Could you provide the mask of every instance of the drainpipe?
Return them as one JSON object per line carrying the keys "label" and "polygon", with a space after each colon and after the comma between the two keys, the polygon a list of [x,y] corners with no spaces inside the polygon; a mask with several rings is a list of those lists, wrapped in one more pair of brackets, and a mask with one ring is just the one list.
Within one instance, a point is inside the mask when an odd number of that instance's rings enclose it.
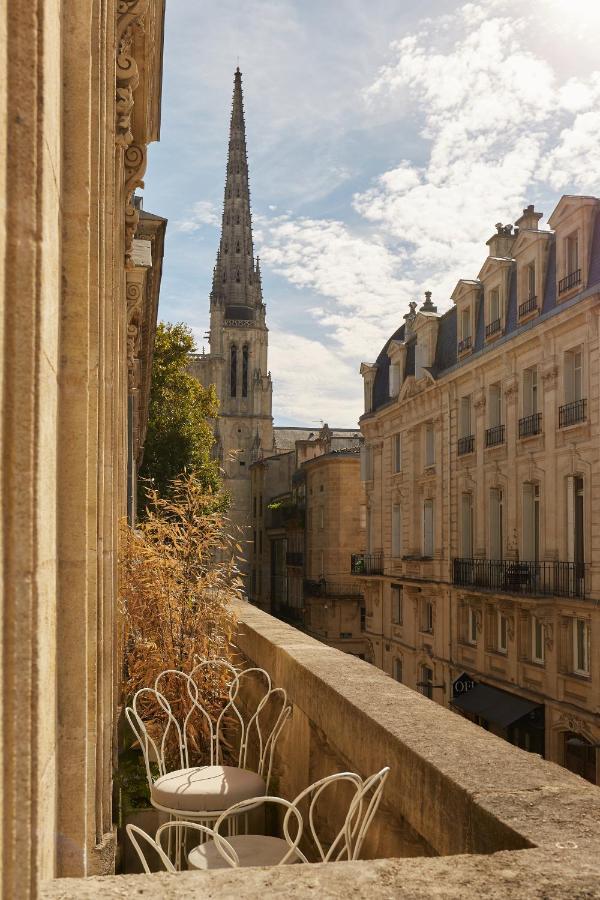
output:
{"label": "drainpipe", "polygon": [[448,699],[451,699],[451,682],[452,646],[453,627],[452,626],[453,617],[452,574],[452,549],[451,534],[452,516],[451,512],[452,458],[452,445],[451,440],[452,436],[451,423],[451,393],[454,394],[454,384],[450,383],[446,393],[447,437],[447,476],[446,480],[447,500],[447,527],[448,577],[449,585],[448,589],[449,599],[448,607],[449,611],[449,650],[448,657],[449,661],[448,682]]}

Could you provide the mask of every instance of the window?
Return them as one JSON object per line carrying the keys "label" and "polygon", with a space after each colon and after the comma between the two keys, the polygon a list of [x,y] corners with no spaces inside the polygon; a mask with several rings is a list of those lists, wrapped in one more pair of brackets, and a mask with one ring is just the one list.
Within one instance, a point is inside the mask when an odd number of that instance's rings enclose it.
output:
{"label": "window", "polygon": [[403,585],[392,585],[391,590],[392,620],[393,624],[402,625],[403,623]]}
{"label": "window", "polygon": [[472,405],[471,396],[467,395],[460,399],[459,420],[459,437],[464,438],[472,435]]}
{"label": "window", "polygon": [[468,608],[468,629],[467,640],[469,644],[476,645],[477,643],[477,614],[475,609],[470,605]]}
{"label": "window", "polygon": [[434,554],[434,505],[433,500],[425,500],[423,508],[423,556],[432,558]]}
{"label": "window", "polygon": [[429,364],[428,354],[426,345],[423,341],[417,340],[415,347],[415,377],[417,380],[425,376],[425,369]]}
{"label": "window", "polygon": [[372,409],[372,398],[373,392],[372,387],[372,382],[370,378],[364,380],[364,400],[365,412],[370,412]]}
{"label": "window", "polygon": [[534,366],[523,371],[523,417],[534,415],[538,412],[538,375],[537,366]]}
{"label": "window", "polygon": [[321,530],[324,529],[324,510],[322,506],[319,511],[319,527]]}
{"label": "window", "polygon": [[489,558],[492,560],[502,560],[503,556],[503,494],[501,489],[497,488],[490,489],[489,520],[490,535],[489,540]]}
{"label": "window", "polygon": [[581,347],[577,347],[565,353],[565,403],[573,403],[583,398],[583,355]]}
{"label": "window", "polygon": [[578,618],[573,618],[573,671],[577,674],[589,675],[590,627],[586,620]]}
{"label": "window", "polygon": [[497,288],[490,291],[489,310],[489,320],[490,324],[493,323],[501,318],[500,307],[500,293],[498,288]]}
{"label": "window", "polygon": [[236,397],[237,391],[237,349],[236,345],[232,345],[230,351],[230,397]]}
{"label": "window", "polygon": [[499,653],[507,653],[508,649],[508,618],[499,612],[497,614],[497,644],[496,648]]}
{"label": "window", "polygon": [[467,308],[462,310],[460,321],[461,321],[461,337],[463,341],[464,341],[471,337],[471,321],[470,310]]}
{"label": "window", "polygon": [[402,657],[397,657],[394,659],[393,672],[393,676],[396,681],[402,683],[403,679],[403,662]]}
{"label": "window", "polygon": [[569,476],[567,480],[567,556],[569,562],[578,563],[581,567],[585,561],[584,530],[584,482],[581,476]]}
{"label": "window", "polygon": [[371,553],[371,549],[373,544],[372,525],[372,520],[371,509],[367,506],[366,513],[366,548],[367,554]]}
{"label": "window", "polygon": [[502,424],[502,398],[501,385],[497,383],[490,385],[489,389],[488,410],[489,427],[492,428],[496,427]]}
{"label": "window", "polygon": [[256,518],[257,512],[257,500],[255,495],[253,498],[253,518]]}
{"label": "window", "polygon": [[420,679],[419,688],[421,693],[428,698],[432,700],[433,692],[432,693],[433,686],[433,670],[428,666],[424,665],[420,667]]}
{"label": "window", "polygon": [[461,501],[461,557],[469,559],[473,557],[473,507],[472,494],[467,492],[462,494]]}
{"label": "window", "polygon": [[531,657],[532,661],[540,664],[544,664],[545,654],[545,648],[544,644],[545,634],[545,629],[543,623],[537,617],[531,616]]}
{"label": "window", "polygon": [[263,512],[263,497],[262,492],[259,496],[259,515],[262,516]]}
{"label": "window", "polygon": [[428,423],[425,428],[425,467],[429,467],[435,465],[435,435],[434,426],[432,423]]}
{"label": "window", "polygon": [[401,470],[402,459],[401,448],[401,434],[399,433],[392,437],[393,472],[398,474]]}
{"label": "window", "polygon": [[539,485],[528,483],[523,485],[523,505],[522,554],[525,561],[538,562],[540,554],[540,508]]}
{"label": "window", "polygon": [[423,599],[421,607],[421,631],[425,633],[433,634],[433,605],[431,601]]}
{"label": "window", "polygon": [[400,366],[396,363],[391,363],[389,369],[389,396],[394,397],[398,395],[400,388]]}
{"label": "window", "polygon": [[242,396],[247,398],[248,392],[248,366],[249,350],[247,345],[244,345],[242,352]]}
{"label": "window", "polygon": [[566,274],[568,275],[577,271],[579,267],[578,238],[578,233],[575,232],[566,238],[565,247],[565,252]]}
{"label": "window", "polygon": [[392,507],[392,524],[391,547],[391,554],[393,558],[397,558],[401,556],[401,508],[399,504],[394,504]]}
{"label": "window", "polygon": [[536,297],[535,263],[530,263],[526,268],[526,299],[530,300]]}

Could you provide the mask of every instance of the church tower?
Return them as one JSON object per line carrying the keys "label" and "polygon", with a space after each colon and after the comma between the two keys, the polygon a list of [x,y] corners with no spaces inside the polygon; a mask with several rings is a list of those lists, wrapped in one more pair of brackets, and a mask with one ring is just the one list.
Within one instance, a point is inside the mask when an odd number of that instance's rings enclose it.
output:
{"label": "church tower", "polygon": [[251,519],[251,489],[249,465],[264,451],[273,448],[272,384],[267,362],[268,342],[259,261],[254,257],[241,73],[238,67],[235,73],[221,233],[210,295],[210,353],[195,355],[190,362],[190,370],[204,386],[215,384],[220,406],[215,429],[216,449],[225,474],[225,486],[232,496],[231,519],[246,530],[243,537],[249,540]]}

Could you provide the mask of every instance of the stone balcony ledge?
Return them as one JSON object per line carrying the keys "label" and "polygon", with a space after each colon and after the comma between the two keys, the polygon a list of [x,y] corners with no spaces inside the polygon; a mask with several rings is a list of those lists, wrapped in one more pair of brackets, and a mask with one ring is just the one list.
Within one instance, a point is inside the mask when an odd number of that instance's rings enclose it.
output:
{"label": "stone balcony ledge", "polygon": [[370,664],[326,646],[244,602],[238,606],[239,627],[236,644],[247,660],[268,670],[276,684],[285,688],[295,709],[275,759],[279,792],[289,797],[323,774],[350,767],[365,776],[385,765],[392,766],[382,805],[365,845],[365,862],[174,875],[118,876],[95,879],[52,882],[44,887],[44,900],[128,897],[158,898],[209,897],[263,898],[267,896],[304,897],[461,897],[600,897],[600,790],[566,770],[507,743],[397,682]]}

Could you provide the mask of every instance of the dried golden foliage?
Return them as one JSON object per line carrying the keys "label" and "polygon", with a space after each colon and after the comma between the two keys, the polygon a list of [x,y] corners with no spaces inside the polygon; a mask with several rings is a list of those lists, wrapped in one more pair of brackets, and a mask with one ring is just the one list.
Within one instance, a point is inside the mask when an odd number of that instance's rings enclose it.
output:
{"label": "dried golden foliage", "polygon": [[[156,491],[149,491],[147,517],[133,530],[123,523],[121,535],[120,570],[120,592],[124,617],[125,695],[130,697],[141,687],[153,687],[157,676],[167,668],[189,673],[200,659],[228,659],[235,622],[231,601],[242,594],[242,583],[236,561],[240,549],[231,535],[232,526],[215,503],[215,494],[192,475],[184,474],[171,482],[169,498],[161,498]],[[202,675],[205,683],[199,686],[205,699],[218,712],[227,698],[227,679],[221,671]],[[181,721],[189,707],[189,698],[184,680],[171,677],[161,689],[167,697],[177,718]],[[200,721],[197,734],[190,736],[199,751],[204,743]],[[159,711],[148,709],[149,719],[159,719]]]}

